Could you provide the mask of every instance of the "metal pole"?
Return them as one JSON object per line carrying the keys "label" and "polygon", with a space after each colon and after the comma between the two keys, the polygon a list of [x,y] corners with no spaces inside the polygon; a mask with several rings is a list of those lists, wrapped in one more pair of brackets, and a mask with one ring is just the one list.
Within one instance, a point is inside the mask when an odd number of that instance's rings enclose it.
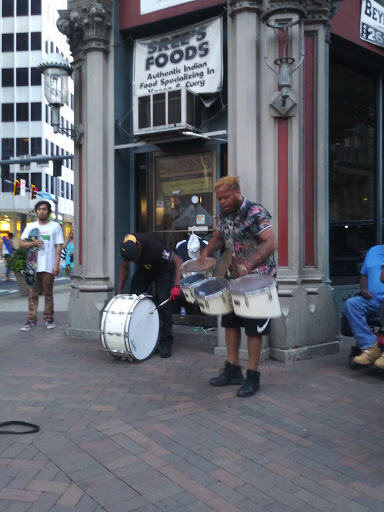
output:
{"label": "metal pole", "polygon": [[377,193],[376,202],[377,206],[376,217],[376,244],[382,244],[383,238],[382,224],[383,210],[383,200],[382,196],[383,178],[382,174],[383,164],[383,150],[382,146],[383,134],[383,78],[382,75],[378,78],[377,89],[377,123],[376,146],[376,153],[377,161],[376,168],[377,184],[376,189]]}

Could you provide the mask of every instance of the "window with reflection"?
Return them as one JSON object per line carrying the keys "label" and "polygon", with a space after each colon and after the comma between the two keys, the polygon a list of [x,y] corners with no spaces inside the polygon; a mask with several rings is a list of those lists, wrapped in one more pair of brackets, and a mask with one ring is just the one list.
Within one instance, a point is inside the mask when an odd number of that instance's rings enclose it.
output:
{"label": "window with reflection", "polygon": [[154,185],[155,195],[154,227],[155,231],[179,230],[187,231],[189,227],[197,225],[212,228],[213,224],[213,178],[216,168],[215,154],[212,150],[189,153],[155,156],[154,162],[155,168],[155,181]]}
{"label": "window with reflection", "polygon": [[359,282],[361,266],[367,250],[376,243],[376,187],[377,179],[376,144],[376,124],[377,120],[376,103],[376,77],[351,69],[335,62],[330,63],[330,75],[329,110],[330,114],[329,133],[329,227],[330,273],[333,284],[350,284]]}

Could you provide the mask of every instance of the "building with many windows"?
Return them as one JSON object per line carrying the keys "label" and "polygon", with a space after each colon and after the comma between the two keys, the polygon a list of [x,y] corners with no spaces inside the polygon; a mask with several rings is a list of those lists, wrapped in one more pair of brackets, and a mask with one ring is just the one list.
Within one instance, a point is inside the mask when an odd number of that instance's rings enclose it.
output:
{"label": "building with many windows", "polygon": [[[11,230],[19,237],[26,223],[34,218],[33,207],[41,192],[45,198],[51,198],[54,216],[63,225],[66,235],[73,224],[73,159],[63,160],[63,165],[54,172],[52,162],[36,163],[28,163],[27,159],[36,156],[71,156],[73,152],[73,142],[70,137],[60,133],[55,134],[50,124],[50,108],[45,99],[42,75],[37,66],[50,54],[59,53],[62,57],[69,58],[69,47],[64,36],[55,28],[59,9],[66,8],[67,0],[0,0],[0,60],[1,64],[0,115],[1,160],[25,158],[26,162],[2,167],[2,176],[0,192],[0,234]],[[67,104],[61,109],[61,127],[71,128],[73,121],[73,83],[70,79]],[[14,180],[18,180],[21,185],[20,195],[13,196]],[[36,199],[31,200],[30,193],[31,184],[35,186],[38,192]]]}

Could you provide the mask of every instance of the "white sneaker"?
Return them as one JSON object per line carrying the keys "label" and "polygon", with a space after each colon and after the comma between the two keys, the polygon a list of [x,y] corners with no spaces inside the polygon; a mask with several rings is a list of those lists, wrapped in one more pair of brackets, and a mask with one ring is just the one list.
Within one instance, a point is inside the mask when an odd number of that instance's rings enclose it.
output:
{"label": "white sneaker", "polygon": [[37,326],[36,325],[36,324],[32,322],[28,321],[27,321],[25,325],[19,330],[24,331],[29,331]]}
{"label": "white sneaker", "polygon": [[55,326],[54,322],[52,322],[46,321],[45,324],[47,329],[54,329],[55,327]]}

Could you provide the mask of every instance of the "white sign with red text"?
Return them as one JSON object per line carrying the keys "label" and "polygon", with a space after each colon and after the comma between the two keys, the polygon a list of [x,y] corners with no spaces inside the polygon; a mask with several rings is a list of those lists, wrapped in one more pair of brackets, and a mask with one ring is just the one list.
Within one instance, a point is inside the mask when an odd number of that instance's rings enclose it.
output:
{"label": "white sign with red text", "polygon": [[146,39],[135,40],[134,57],[134,91],[137,96],[168,89],[175,89],[181,87],[185,87],[196,93],[214,93],[221,89],[223,73],[222,38],[222,18],[219,17],[173,32]]}
{"label": "white sign with red text", "polygon": [[146,14],[164,9],[191,2],[196,0],[140,0],[140,14]]}

